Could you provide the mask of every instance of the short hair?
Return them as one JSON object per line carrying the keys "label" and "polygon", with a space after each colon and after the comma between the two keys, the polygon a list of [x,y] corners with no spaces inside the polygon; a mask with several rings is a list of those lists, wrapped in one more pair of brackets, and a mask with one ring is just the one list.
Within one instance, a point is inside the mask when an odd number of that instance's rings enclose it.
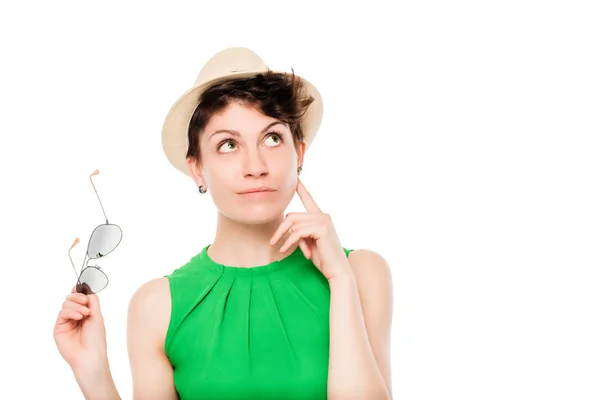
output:
{"label": "short hair", "polygon": [[186,158],[191,157],[198,161],[200,157],[200,138],[211,117],[225,109],[230,104],[236,102],[245,106],[254,107],[265,115],[279,120],[288,124],[295,142],[297,144],[304,140],[304,134],[301,127],[301,123],[308,108],[315,99],[311,96],[306,94],[301,80],[293,73],[274,72],[269,70],[264,73],[248,78],[235,79],[216,84],[212,86],[202,93],[200,101],[191,118],[188,130],[188,149]]}

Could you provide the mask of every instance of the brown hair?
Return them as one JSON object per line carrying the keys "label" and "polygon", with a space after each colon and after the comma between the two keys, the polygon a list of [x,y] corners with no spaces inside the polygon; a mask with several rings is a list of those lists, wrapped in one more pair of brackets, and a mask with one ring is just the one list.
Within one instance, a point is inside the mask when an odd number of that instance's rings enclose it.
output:
{"label": "brown hair", "polygon": [[197,162],[200,158],[200,137],[208,122],[213,115],[221,111],[233,102],[238,102],[244,105],[256,108],[266,115],[288,124],[296,144],[302,141],[304,137],[300,124],[310,104],[314,101],[313,97],[304,93],[304,87],[299,78],[292,72],[291,74],[269,71],[250,78],[244,78],[232,80],[217,84],[204,91],[200,98],[200,102],[191,118],[188,130],[188,138],[189,144],[186,158],[193,157]]}

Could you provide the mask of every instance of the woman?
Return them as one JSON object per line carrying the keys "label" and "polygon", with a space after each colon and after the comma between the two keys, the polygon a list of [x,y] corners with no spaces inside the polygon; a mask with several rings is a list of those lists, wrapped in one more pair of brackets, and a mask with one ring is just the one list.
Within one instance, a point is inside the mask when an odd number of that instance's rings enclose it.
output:
{"label": "woman", "polygon": [[[194,87],[184,94],[172,107],[163,126],[163,147],[170,162],[194,181],[201,195],[209,192],[219,211],[215,240],[183,266],[164,277],[147,282],[132,296],[128,313],[128,347],[135,399],[213,399],[280,398],[391,399],[390,337],[392,314],[392,283],[388,265],[380,255],[368,250],[349,251],[341,246],[330,218],[322,212],[299,178],[305,151],[315,137],[322,115],[321,97],[312,84],[296,75],[272,72],[254,52],[243,48],[229,48],[215,55],[205,64]],[[61,307],[53,335],[60,353],[73,370],[85,398],[120,399],[109,369],[103,320],[97,295],[76,293],[74,289]],[[295,192],[299,195],[307,211],[283,215]]]}

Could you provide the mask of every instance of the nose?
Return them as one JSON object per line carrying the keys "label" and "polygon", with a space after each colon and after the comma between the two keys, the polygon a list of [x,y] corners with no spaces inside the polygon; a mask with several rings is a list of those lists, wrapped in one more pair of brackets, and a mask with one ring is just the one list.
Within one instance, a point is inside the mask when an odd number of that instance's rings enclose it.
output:
{"label": "nose", "polygon": [[268,169],[266,164],[264,158],[258,150],[254,150],[246,153],[246,156],[244,162],[244,177],[262,177],[268,175]]}

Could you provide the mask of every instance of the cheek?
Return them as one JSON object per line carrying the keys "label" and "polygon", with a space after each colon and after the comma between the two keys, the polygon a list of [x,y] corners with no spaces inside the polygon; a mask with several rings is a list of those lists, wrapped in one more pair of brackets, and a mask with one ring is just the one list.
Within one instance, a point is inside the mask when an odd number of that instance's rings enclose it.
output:
{"label": "cheek", "polygon": [[287,170],[285,175],[283,185],[284,183],[285,187],[293,191],[295,190],[297,183],[297,170],[292,167]]}
{"label": "cheek", "polygon": [[278,187],[281,192],[282,200],[285,204],[291,201],[296,191],[298,174],[297,175],[296,162],[287,160],[284,164],[283,161],[276,170],[277,176],[276,178]]}
{"label": "cheek", "polygon": [[297,171],[295,155],[284,153],[280,154],[270,160],[269,170],[279,184],[284,186],[289,185],[295,186],[297,174]]}
{"label": "cheek", "polygon": [[233,168],[229,168],[221,167],[220,168],[218,164],[213,166],[211,163],[211,167],[204,170],[203,173],[204,180],[208,188],[208,190],[214,194],[219,194],[232,189],[233,188],[228,188],[228,184],[235,181],[233,178],[234,173]]}

